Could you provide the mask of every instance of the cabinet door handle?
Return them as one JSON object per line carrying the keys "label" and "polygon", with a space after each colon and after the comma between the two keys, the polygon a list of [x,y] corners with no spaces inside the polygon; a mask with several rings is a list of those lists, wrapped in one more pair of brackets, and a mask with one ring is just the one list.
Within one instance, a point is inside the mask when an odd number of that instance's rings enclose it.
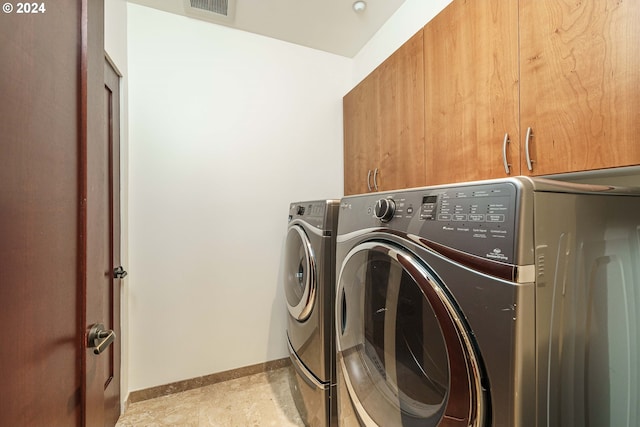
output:
{"label": "cabinet door handle", "polygon": [[370,168],[368,171],[367,178],[367,187],[369,192],[373,191],[372,190],[370,183],[371,172]]}
{"label": "cabinet door handle", "polygon": [[527,166],[528,170],[531,171],[533,170],[533,166],[534,160],[531,159],[529,145],[530,147],[530,142],[534,135],[531,127],[528,127],[526,135],[525,145],[525,149]]}
{"label": "cabinet door handle", "polygon": [[508,176],[510,173],[510,165],[507,160],[507,146],[510,141],[508,134],[509,133],[505,133],[504,139],[503,142],[503,160],[505,172]]}
{"label": "cabinet door handle", "polygon": [[378,170],[379,172],[378,168],[375,168],[373,179],[374,187],[375,191],[378,191],[378,186],[377,182]]}

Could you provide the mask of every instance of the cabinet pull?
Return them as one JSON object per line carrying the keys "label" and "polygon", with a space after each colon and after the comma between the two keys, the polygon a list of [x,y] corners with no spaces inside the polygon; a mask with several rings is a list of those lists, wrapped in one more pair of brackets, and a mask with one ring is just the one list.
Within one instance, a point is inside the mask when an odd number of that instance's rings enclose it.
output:
{"label": "cabinet pull", "polygon": [[370,183],[371,172],[370,168],[368,171],[367,178],[367,187],[369,192],[373,191],[372,190]]}
{"label": "cabinet pull", "polygon": [[378,168],[375,168],[373,179],[374,187],[375,191],[378,191],[377,177],[378,175]]}
{"label": "cabinet pull", "polygon": [[530,144],[531,138],[533,138],[533,132],[531,127],[528,127],[527,130],[525,144],[525,148],[527,167],[529,171],[533,171],[533,165],[531,164],[535,162],[535,161],[531,159],[529,146]]}
{"label": "cabinet pull", "polygon": [[503,142],[503,160],[505,172],[508,176],[510,173],[510,165],[507,160],[507,146],[510,141],[508,134],[509,133],[505,133],[504,139]]}

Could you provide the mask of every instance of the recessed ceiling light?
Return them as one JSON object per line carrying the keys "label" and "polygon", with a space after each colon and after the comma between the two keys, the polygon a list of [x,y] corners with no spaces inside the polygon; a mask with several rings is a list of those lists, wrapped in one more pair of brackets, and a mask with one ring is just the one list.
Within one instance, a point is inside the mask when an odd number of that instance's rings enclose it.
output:
{"label": "recessed ceiling light", "polygon": [[358,13],[359,13],[365,10],[367,5],[365,1],[358,0],[360,1],[355,1],[353,4],[353,10]]}

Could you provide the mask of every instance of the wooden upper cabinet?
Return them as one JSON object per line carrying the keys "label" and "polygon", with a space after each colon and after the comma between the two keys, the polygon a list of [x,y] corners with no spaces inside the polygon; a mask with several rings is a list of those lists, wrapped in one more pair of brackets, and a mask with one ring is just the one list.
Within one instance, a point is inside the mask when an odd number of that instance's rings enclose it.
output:
{"label": "wooden upper cabinet", "polygon": [[415,187],[425,185],[424,144],[424,92],[423,35],[421,30],[409,40],[380,66],[379,82],[380,104],[380,150],[379,171],[376,180],[379,190],[390,190]]}
{"label": "wooden upper cabinet", "polygon": [[345,195],[420,186],[425,184],[424,163],[424,100],[423,47],[422,30],[408,41],[343,98],[344,130],[344,189]]}
{"label": "wooden upper cabinet", "polygon": [[[500,177],[520,174],[518,134],[518,2],[499,0],[454,1],[424,27],[425,124],[425,148],[426,180],[428,185]],[[506,144],[506,156],[509,166],[509,173],[505,172],[503,149],[505,145],[505,134],[510,142]]]}
{"label": "wooden upper cabinet", "polygon": [[636,165],[640,165],[640,41],[640,1],[596,0],[570,2],[553,0],[455,0],[344,98],[345,116],[345,194],[383,190],[521,175],[542,175]]}
{"label": "wooden upper cabinet", "polygon": [[347,94],[343,100],[344,154],[344,195],[367,193],[373,189],[372,184],[374,169],[378,162],[379,157],[380,127],[380,106],[378,70],[374,70],[371,74]]}
{"label": "wooden upper cabinet", "polygon": [[530,155],[533,161],[533,171],[529,172],[526,165],[526,152],[522,150],[522,173],[538,175],[640,164],[640,23],[640,1],[594,0],[576,2],[550,0],[520,0],[521,141],[525,142],[527,128],[532,127],[533,136],[529,144]]}

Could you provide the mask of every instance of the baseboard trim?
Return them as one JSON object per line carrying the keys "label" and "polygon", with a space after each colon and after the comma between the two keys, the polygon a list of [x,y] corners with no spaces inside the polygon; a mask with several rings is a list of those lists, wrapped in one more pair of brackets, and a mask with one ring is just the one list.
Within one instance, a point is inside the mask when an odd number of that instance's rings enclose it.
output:
{"label": "baseboard trim", "polygon": [[275,360],[235,369],[167,384],[130,392],[125,404],[126,408],[129,404],[185,391],[217,383],[278,369],[291,365],[289,357]]}

